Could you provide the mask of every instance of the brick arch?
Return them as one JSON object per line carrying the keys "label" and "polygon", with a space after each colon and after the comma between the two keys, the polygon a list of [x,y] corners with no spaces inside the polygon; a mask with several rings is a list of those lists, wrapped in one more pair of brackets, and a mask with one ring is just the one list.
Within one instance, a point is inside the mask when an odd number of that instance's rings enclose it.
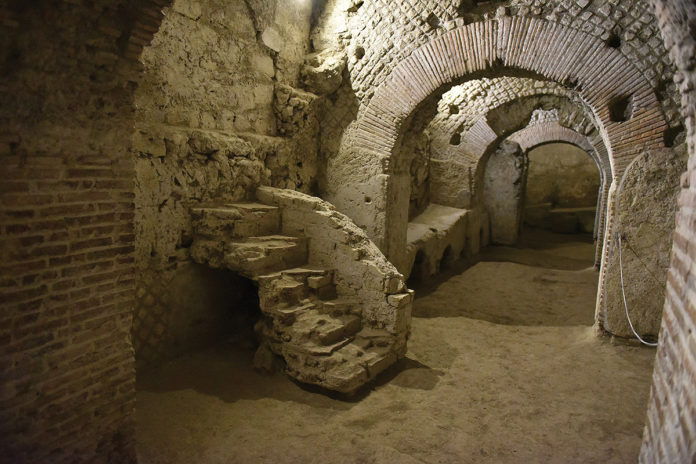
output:
{"label": "brick arch", "polygon": [[511,135],[508,139],[519,144],[525,152],[546,144],[562,142],[576,146],[586,152],[596,162],[600,176],[600,189],[597,202],[595,225],[595,230],[597,245],[595,252],[595,265],[599,266],[601,262],[602,244],[604,240],[604,230],[606,223],[606,212],[607,199],[612,179],[611,171],[608,164],[606,149],[603,143],[598,143],[572,129],[562,126],[556,122],[548,122],[529,126]]}
{"label": "brick arch", "polygon": [[[400,258],[404,253],[407,215],[404,203],[409,181],[393,158],[394,150],[405,122],[423,100],[446,86],[473,78],[522,72],[573,87],[582,101],[592,109],[608,152],[613,178],[619,176],[634,157],[645,149],[664,147],[663,136],[668,126],[654,91],[642,73],[619,51],[607,46],[599,39],[578,30],[542,19],[521,16],[500,18],[457,27],[432,39],[402,60],[376,89],[370,101],[361,110],[345,137],[339,154],[329,165],[327,198],[356,221],[399,268],[403,268]],[[632,112],[629,119],[623,122],[613,121],[609,109],[611,102],[630,96]],[[368,192],[372,200],[368,205],[363,199]]]}
{"label": "brick arch", "polygon": [[[438,113],[428,126],[432,139],[433,148],[436,153],[445,155],[450,151],[460,151],[449,143],[457,133],[462,141],[477,134],[477,129],[484,129],[481,123],[490,109],[521,98],[532,97],[564,97],[570,101],[574,100],[574,92],[554,82],[519,77],[503,76],[498,78],[488,79],[477,79],[468,81],[445,92],[438,106]],[[457,107],[457,113],[451,114],[451,107]],[[583,113],[589,113],[589,109],[583,108]],[[472,93],[474,97],[468,98]]]}
{"label": "brick arch", "polygon": [[[576,88],[582,100],[590,106],[601,124],[602,135],[610,151],[613,171],[620,174],[640,150],[635,147],[636,143],[653,147],[663,147],[663,134],[667,127],[664,115],[652,87],[635,66],[620,52],[606,45],[599,39],[583,32],[557,23],[531,17],[505,17],[459,27],[437,37],[416,50],[399,64],[376,90],[369,103],[358,116],[355,129],[350,136],[353,148],[373,151],[377,157],[390,157],[402,123],[421,102],[443,85],[477,74],[498,74],[504,69],[528,71],[547,79]],[[615,99],[628,96],[633,98],[633,116],[627,122],[612,122],[608,105]],[[559,62],[558,57],[566,58]]]}
{"label": "brick arch", "polygon": [[[585,130],[589,123],[594,129],[590,141],[595,147],[589,149],[597,153],[604,173],[611,179],[611,169],[607,150],[599,133],[599,126],[590,110],[568,91],[564,93],[549,93],[547,88],[524,92],[519,98],[507,90],[502,98],[495,98],[483,106],[478,108],[468,116],[462,112],[452,118],[438,119],[441,127],[429,125],[428,129],[433,139],[440,143],[437,147],[433,144],[430,161],[430,196],[439,203],[454,207],[467,208],[473,207],[479,197],[483,167],[493,147],[510,134],[507,130],[522,129],[529,121],[528,115],[533,118],[534,110],[542,106],[546,108],[556,108],[562,111],[565,126]],[[466,130],[460,133],[459,145],[450,146],[451,130],[457,133],[461,118],[465,118]],[[491,115],[495,113],[501,115],[516,115],[511,118],[506,116],[502,124],[489,125]],[[469,186],[455,190],[452,185]],[[445,139],[448,146],[443,148],[442,144]],[[577,119],[578,109],[583,116]],[[462,195],[464,191],[468,192],[468,196]],[[516,79],[510,78],[508,84]]]}
{"label": "brick arch", "polygon": [[[601,180],[601,190],[598,196],[597,214],[598,222],[596,226],[598,244],[603,243],[608,193],[612,180],[612,174],[608,151],[599,133],[599,126],[588,108],[572,96],[570,90],[559,94],[540,89],[538,92],[532,91],[517,98],[512,94],[500,99],[496,98],[493,104],[479,109],[475,118],[468,118],[474,122],[462,135],[461,143],[453,150],[448,151],[445,158],[436,158],[434,153],[431,159],[430,190],[431,197],[438,197],[438,202],[452,206],[469,208],[474,205],[462,204],[451,204],[451,183],[465,184],[469,179],[473,180],[470,192],[473,197],[480,195],[480,184],[483,179],[488,157],[499,143],[506,138],[520,144],[526,152],[536,145],[553,142],[566,142],[577,146],[587,152],[597,164]],[[571,127],[567,127],[556,121],[545,123],[532,123],[508,136],[501,136],[489,125],[488,116],[491,112],[505,111],[506,106],[513,104],[520,105],[531,112],[536,108],[542,98],[551,98],[550,104],[560,109],[568,102],[572,108],[580,108],[585,116],[580,120],[570,120]],[[470,165],[473,176],[467,175],[458,178],[449,167],[453,162]],[[585,127],[588,122],[597,130],[589,136],[580,134],[575,128]],[[599,266],[601,261],[602,245],[596,248],[595,264]],[[522,119],[517,118],[510,122],[515,126]]]}
{"label": "brick arch", "polygon": [[[461,141],[456,154],[465,157],[478,165],[481,159],[490,150],[492,145],[501,138],[500,130],[496,131],[489,123],[490,114],[507,110],[513,105],[517,105],[532,114],[540,102],[540,99],[551,98],[554,108],[562,110],[564,104],[569,104],[574,109],[580,109],[583,113],[583,119],[569,121],[571,126],[576,127],[589,124],[596,130],[596,135],[592,137],[582,135],[573,129],[558,123],[559,128],[566,129],[581,138],[582,142],[587,145],[589,150],[595,150],[600,158],[596,161],[606,167],[606,171],[611,175],[611,161],[609,157],[609,152],[600,134],[601,125],[595,120],[592,114],[587,114],[590,110],[569,95],[559,95],[540,92],[527,94],[517,98],[512,97],[498,101],[493,105],[486,107],[477,116],[471,127],[461,134]],[[577,141],[568,133],[558,132],[557,135],[566,137],[573,142]],[[514,119],[515,126],[524,121],[522,117]],[[539,124],[531,123],[526,127],[531,128]],[[519,129],[516,133],[524,129]]]}
{"label": "brick arch", "polygon": [[589,138],[572,129],[565,127],[554,121],[531,125],[520,130],[509,136],[508,139],[519,144],[524,151],[529,151],[544,144],[555,143],[565,143],[573,145],[585,151],[593,160],[596,163],[601,176],[611,179],[611,172],[607,163],[606,152],[606,147],[601,143],[595,143]]}

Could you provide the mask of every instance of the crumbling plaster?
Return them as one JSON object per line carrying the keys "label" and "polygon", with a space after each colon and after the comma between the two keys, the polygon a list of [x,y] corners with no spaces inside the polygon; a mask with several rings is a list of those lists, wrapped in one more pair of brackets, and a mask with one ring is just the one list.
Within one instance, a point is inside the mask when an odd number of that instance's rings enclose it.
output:
{"label": "crumbling plaster", "polygon": [[[465,25],[463,20],[426,22],[423,29],[395,21],[393,15],[381,16],[376,3],[365,3],[347,9],[343,27],[336,37],[349,53],[348,70],[355,96],[361,103],[356,121],[348,125],[337,155],[327,154],[327,197],[360,224],[394,262],[402,260],[407,241],[404,235],[407,183],[399,172],[396,145],[410,116],[433,92],[443,93],[443,87],[471,77],[495,77],[509,73],[523,77],[525,72],[554,81],[577,92],[596,119],[614,174],[620,174],[632,159],[646,149],[662,147],[669,138],[668,133],[679,126],[674,97],[674,87],[661,79],[672,75],[668,64],[658,64],[660,78],[655,71],[657,60],[665,60],[660,40],[654,40],[654,22],[649,13],[635,9],[636,3],[608,5],[570,5],[570,11],[559,4],[549,4],[551,9],[504,2],[481,17],[482,21]],[[387,31],[390,37],[401,37],[396,31],[405,30],[404,36],[416,35],[420,37],[392,49],[393,38],[358,43],[357,36],[372,33],[351,31],[352,20],[368,11],[370,31]],[[633,95],[629,105],[631,112],[627,121],[614,121],[613,106],[616,98]],[[605,264],[607,245],[612,233],[613,191],[608,190],[607,221],[603,249]],[[586,62],[612,63],[609,74],[598,71],[604,66],[582,67]],[[642,54],[655,56],[647,60],[637,59],[631,41],[637,44]],[[615,29],[622,38],[617,46],[611,39]],[[370,60],[377,55],[385,57],[380,66]],[[633,18],[624,31],[620,24],[628,18]],[[563,57],[562,63],[548,61],[552,57]],[[641,23],[646,25],[637,36],[634,32]],[[595,16],[608,18],[596,20],[589,26]],[[367,195],[372,201],[366,204],[363,200]],[[448,12],[449,4],[439,5]],[[604,269],[600,284],[604,285]],[[450,57],[461,54],[455,61]]]}
{"label": "crumbling plaster", "polygon": [[[1,444],[10,460],[69,462],[133,462],[134,365],[129,334],[135,292],[133,180],[135,176],[129,143],[132,133],[133,93],[141,78],[138,57],[160,26],[164,1],[94,2],[10,2],[2,7],[2,63],[0,152],[5,159],[2,170],[3,258],[3,301],[5,305],[2,362],[8,379],[1,396],[3,432],[10,438]],[[347,7],[328,14],[332,22],[320,21],[313,35],[314,52],[337,46],[338,64],[325,67],[333,75],[342,75],[340,87],[325,103],[333,112],[325,120],[321,149],[328,166],[339,151],[342,134],[394,69],[416,48],[466,23],[511,15],[537,17],[581,31],[603,42],[618,34],[620,53],[636,65],[655,93],[671,130],[679,127],[676,86],[681,86],[683,113],[689,133],[689,151],[693,155],[693,20],[693,3],[679,0],[654,0],[672,59],[680,71],[671,84],[672,70],[650,8],[642,1],[592,2],[585,0],[543,2],[539,0],[498,2],[464,13],[459,24],[448,20],[463,15],[456,4],[446,1],[431,5],[435,20],[421,2],[372,2],[344,1],[328,3]],[[693,422],[693,375],[693,340],[689,274],[694,176],[684,175],[669,281],[667,306],[642,461],[692,459],[693,428],[673,425]],[[274,129],[268,111],[254,107],[247,115],[257,130]],[[279,35],[268,33],[256,22],[256,36],[277,48]],[[190,125],[211,123],[209,116],[190,117]],[[250,0],[246,5],[254,12],[263,3]],[[310,104],[309,100],[291,106],[300,110]],[[634,175],[652,172],[649,163]],[[185,126],[184,135],[202,128]],[[144,158],[159,159],[146,149]],[[320,179],[325,190],[332,180]],[[184,8],[193,18],[198,12]],[[367,170],[373,177],[380,169]],[[318,60],[311,67],[324,67]]]}
{"label": "crumbling plaster", "polygon": [[[319,123],[317,119],[319,102],[317,97],[298,88],[305,56],[309,50],[308,41],[312,8],[309,2],[286,3],[272,0],[237,2],[209,0],[189,2],[180,0],[164,10],[165,18],[151,45],[145,48],[142,57],[144,69],[142,82],[136,93],[136,130],[133,139],[136,175],[135,194],[135,245],[138,297],[133,330],[137,360],[142,365],[161,361],[177,355],[191,345],[185,339],[197,340],[236,308],[228,302],[188,297],[202,292],[215,293],[205,279],[191,279],[189,286],[174,295],[168,288],[183,277],[202,272],[191,262],[189,249],[193,236],[190,215],[191,207],[209,200],[241,201],[251,198],[257,186],[267,185],[307,192],[316,190]],[[191,320],[189,333],[176,329],[177,321]],[[217,305],[218,317],[211,317],[210,304]],[[233,278],[229,283],[243,293],[244,283],[235,284]]]}

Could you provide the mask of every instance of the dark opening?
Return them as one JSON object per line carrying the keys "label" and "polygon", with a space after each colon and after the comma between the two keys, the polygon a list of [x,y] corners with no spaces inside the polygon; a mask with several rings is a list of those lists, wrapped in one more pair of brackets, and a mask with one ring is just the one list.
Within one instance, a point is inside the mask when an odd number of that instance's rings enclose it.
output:
{"label": "dark opening", "polygon": [[439,267],[440,272],[451,269],[455,261],[455,257],[451,246],[448,245],[443,252],[440,260]]}
{"label": "dark opening", "polygon": [[607,46],[615,49],[619,49],[622,43],[621,40],[620,36],[613,32],[605,42]]}
{"label": "dark opening", "polygon": [[449,107],[449,114],[452,115],[459,114],[460,110],[458,105],[450,104]]}
{"label": "dark opening", "polygon": [[668,128],[664,133],[664,143],[666,147],[673,147],[676,145],[677,141],[684,132],[684,127],[681,123],[677,126]]}
{"label": "dark opening", "polygon": [[355,56],[357,59],[361,59],[363,58],[365,54],[365,50],[362,46],[358,46],[355,50]]}
{"label": "dark opening", "polygon": [[430,14],[429,14],[426,20],[427,24],[432,28],[435,29],[439,27],[440,27],[440,21],[438,17],[433,13],[432,13]]}
{"label": "dark opening", "polygon": [[261,319],[261,312],[257,285],[251,280],[235,275],[235,279],[231,282],[234,286],[230,292],[234,295],[229,304],[227,320],[227,326],[223,328],[223,336],[227,342],[238,347],[251,350],[255,350],[258,346],[259,341],[255,331],[255,326]]}
{"label": "dark opening", "polygon": [[630,120],[632,116],[633,110],[633,95],[627,96],[622,96],[615,99],[609,103],[610,120],[614,122],[624,122]]}
{"label": "dark opening", "polygon": [[498,6],[506,3],[503,1],[497,0],[461,0],[457,9],[457,13],[460,17],[464,18],[466,23],[476,21],[474,20],[480,19],[480,16],[486,13],[490,13]]}
{"label": "dark opening", "polygon": [[457,132],[458,133],[453,134],[451,138],[449,143],[454,146],[456,146],[460,145],[461,141],[461,134]]}
{"label": "dark opening", "polygon": [[468,255],[467,247],[468,245],[467,241],[465,240],[463,244],[462,250],[460,251],[459,258],[466,258]]}
{"label": "dark opening", "polygon": [[424,266],[425,256],[423,250],[418,250],[417,254],[416,254],[412,268],[411,273],[407,281],[407,287],[412,288],[423,282],[424,278]]}
{"label": "dark opening", "polygon": [[358,11],[362,6],[364,2],[363,0],[359,0],[355,2],[346,10],[350,13],[354,13]]}
{"label": "dark opening", "polygon": [[191,265],[178,270],[167,289],[154,285],[138,293],[132,331],[138,368],[154,367],[179,356],[207,349],[217,345],[228,344],[248,352],[250,359],[258,344],[254,329],[261,316],[257,287],[254,282],[231,271],[214,269],[201,265]]}

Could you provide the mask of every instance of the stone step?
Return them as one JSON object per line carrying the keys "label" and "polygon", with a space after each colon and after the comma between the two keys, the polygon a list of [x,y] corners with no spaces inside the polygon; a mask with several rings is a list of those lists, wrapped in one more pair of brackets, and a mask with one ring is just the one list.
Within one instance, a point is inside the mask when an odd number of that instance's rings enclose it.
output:
{"label": "stone step", "polygon": [[210,237],[229,238],[243,238],[276,234],[280,232],[281,218],[280,209],[275,206],[271,206],[260,203],[251,203],[226,203],[211,205],[202,205],[191,210],[194,234]]}
{"label": "stone step", "polygon": [[263,312],[268,313],[272,312],[276,308],[284,308],[296,306],[306,300],[308,296],[309,290],[306,284],[281,276],[280,278],[272,280],[265,280],[259,284],[259,297],[260,307]]}
{"label": "stone step", "polygon": [[381,348],[388,347],[392,343],[393,337],[388,331],[381,329],[377,329],[365,327],[356,334],[354,342],[355,344],[365,350],[376,348]]}
{"label": "stone step", "polygon": [[250,237],[245,240],[228,243],[225,248],[225,258],[224,263],[227,268],[252,278],[258,276],[278,272],[285,269],[297,267],[307,262],[307,240],[303,238],[278,235],[268,235],[270,236]]}
{"label": "stone step", "polygon": [[327,346],[310,345],[296,346],[289,344],[283,345],[283,355],[286,360],[286,371],[295,378],[303,382],[317,384],[325,388],[343,393],[351,394],[388,367],[397,360],[396,354],[388,347],[375,347],[364,349],[352,342],[344,340],[333,345]]}
{"label": "stone step", "polygon": [[334,269],[328,269],[305,266],[286,269],[271,273],[256,276],[255,280],[261,284],[267,281],[271,281],[285,277],[290,278],[299,282],[309,284],[309,278],[318,278],[327,279],[333,281]]}
{"label": "stone step", "polygon": [[320,299],[335,298],[336,290],[333,280],[334,271],[330,269],[303,267],[282,270],[269,274],[258,275],[253,279],[259,283],[262,310],[270,309],[274,305],[294,305],[313,295]]}
{"label": "stone step", "polygon": [[300,342],[309,341],[318,345],[327,346],[334,345],[342,340],[349,339],[359,331],[362,323],[360,317],[349,315],[345,315],[338,317],[333,317],[319,312],[315,310],[309,310],[297,315],[296,320],[291,329],[293,340]]}
{"label": "stone step", "polygon": [[337,298],[317,303],[317,310],[321,313],[336,317],[347,315],[361,316],[362,310],[360,303],[357,300],[345,298]]}
{"label": "stone step", "polygon": [[352,393],[362,386],[368,381],[373,379],[380,373],[397,361],[397,355],[388,347],[372,348],[363,350],[352,343],[342,348],[335,353],[338,355],[342,355],[346,361],[326,371],[325,384],[334,386],[335,389],[344,393]]}

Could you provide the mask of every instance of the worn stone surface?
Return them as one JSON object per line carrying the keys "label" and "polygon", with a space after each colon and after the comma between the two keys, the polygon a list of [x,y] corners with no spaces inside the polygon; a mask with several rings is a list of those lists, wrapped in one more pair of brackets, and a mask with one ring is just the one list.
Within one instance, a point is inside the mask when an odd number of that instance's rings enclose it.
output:
{"label": "worn stone surface", "polygon": [[[570,2],[551,2],[532,6],[516,2],[500,13],[487,5],[472,22],[464,21],[455,5],[448,2],[433,5],[432,14],[424,14],[408,2],[395,7],[406,16],[414,15],[412,22],[400,23],[385,2],[367,2],[355,9],[346,9],[340,31],[334,36],[349,52],[348,70],[355,96],[360,103],[356,120],[345,130],[339,152],[327,161],[326,197],[363,227],[390,259],[401,261],[406,245],[402,232],[407,223],[400,172],[398,143],[408,128],[408,120],[420,110],[423,102],[462,80],[481,77],[500,77],[510,72],[515,77],[526,77],[531,73],[539,79],[550,80],[578,94],[595,117],[613,174],[618,176],[644,147],[655,149],[674,142],[669,136],[680,124],[675,103],[675,87],[664,82],[673,74],[659,40],[654,37],[657,31],[645,4],[616,2],[598,10],[599,4],[573,8]],[[618,122],[611,110],[617,101],[626,101],[629,118]],[[612,63],[601,71],[585,66],[587,62]],[[393,41],[402,29],[411,40]],[[608,197],[604,210],[613,211],[613,198]],[[654,58],[639,60],[637,48],[644,55],[654,53]],[[369,193],[373,201],[367,204],[361,200]],[[645,99],[630,98],[640,93]],[[601,272],[601,286],[607,273]],[[611,34],[620,35],[618,42]]]}
{"label": "worn stone surface", "polygon": [[408,271],[404,274],[408,277],[415,276],[414,280],[423,281],[437,273],[461,257],[466,255],[471,251],[466,249],[467,243],[472,243],[469,235],[468,218],[470,211],[433,204],[429,204],[425,211],[411,220],[408,226],[408,249],[409,262]]}
{"label": "worn stone surface", "polygon": [[[136,172],[135,200],[136,228],[135,251],[139,291],[145,292],[157,300],[159,305],[166,307],[170,297],[167,284],[178,276],[190,274],[189,249],[193,235],[188,207],[214,199],[224,198],[230,201],[249,199],[258,185],[273,185],[310,191],[317,166],[308,161],[308,157],[295,149],[296,141],[289,139],[193,129],[172,128],[167,126],[147,127],[141,125],[137,130],[134,145],[137,155],[135,166]],[[138,350],[136,354],[140,363],[158,362],[169,357],[151,356],[152,352],[167,355],[166,341],[170,335],[153,333],[154,326],[170,326],[155,313],[150,318],[139,303],[136,320],[133,327],[134,338],[139,341],[139,346],[148,346],[148,352]],[[192,295],[200,291],[193,283],[189,288]],[[152,288],[152,282],[164,282]],[[208,312],[205,308],[199,307],[202,313]],[[168,356],[174,355],[180,350],[174,350]]]}
{"label": "worn stone surface", "polygon": [[529,168],[525,199],[527,205],[534,205],[544,203],[550,203],[555,207],[577,207],[596,206],[597,194],[600,184],[600,177],[596,164],[585,151],[573,146],[565,144],[550,144],[535,149],[529,152]]}
{"label": "worn stone surface", "polygon": [[[548,228],[552,227],[551,210],[558,208],[566,209],[566,214],[574,215],[576,227],[571,228],[571,232],[577,230],[592,233],[594,229],[594,212],[596,208],[601,179],[596,164],[588,154],[579,148],[566,144],[549,144],[529,151],[529,168],[524,201],[525,206],[524,219],[525,224],[534,227]],[[587,208],[591,216],[589,223],[579,209]],[[567,209],[574,209],[575,213]]]}
{"label": "worn stone surface", "polygon": [[[152,344],[173,353],[175,340],[185,346],[195,312],[205,309],[199,295],[212,290],[190,262],[193,228],[187,212],[205,201],[249,201],[260,184],[325,195],[364,229],[401,269],[406,259],[409,206],[415,204],[412,216],[432,202],[467,210],[467,248],[477,250],[488,238],[488,214],[476,205],[477,177],[464,162],[447,164],[422,156],[414,166],[395,156],[415,115],[463,80],[510,78],[507,85],[477,87],[492,94],[471,100],[493,102],[474,109],[464,130],[445,139],[473,149],[510,129],[505,112],[519,104],[511,90],[532,76],[541,93],[563,88],[564,98],[585,103],[558,119],[593,123],[571,129],[602,142],[615,179],[645,151],[664,157],[647,171],[673,179],[675,172],[660,173],[672,158],[662,145],[683,149],[680,123],[689,131],[688,148],[693,155],[693,2],[654,0],[666,40],[658,38],[658,24],[646,1],[512,0],[502,2],[330,0],[318,4],[256,0],[240,2],[143,0],[142,1],[10,2],[0,5],[0,107],[2,303],[1,360],[4,375],[0,402],[3,458],[11,462],[133,462],[134,366],[130,333],[134,315],[156,333],[163,320],[176,336]],[[692,461],[693,428],[693,346],[690,269],[693,178],[684,176],[662,329],[664,333],[646,436],[643,461]],[[644,235],[648,264],[663,265],[668,241],[667,190],[657,190],[665,202],[647,216],[648,200],[638,200],[635,219],[650,217],[646,227],[639,225],[609,196],[600,304],[620,333],[613,232],[623,228]],[[351,266],[352,246],[335,248],[342,261],[358,277],[336,281],[336,291],[365,287],[374,302],[368,320],[402,328],[405,318],[388,319],[405,299],[400,276],[381,281],[384,268],[366,275]],[[337,334],[355,329],[354,318],[315,334],[322,343],[336,340]],[[318,275],[305,285],[325,298],[333,292]],[[627,272],[640,282],[642,262],[628,262]],[[292,223],[293,229],[311,237],[316,224]],[[326,247],[330,233],[309,240]],[[249,254],[265,253],[266,248],[253,247]],[[326,261],[337,258],[314,251]],[[509,95],[515,103],[499,105]],[[662,306],[648,298],[656,312]],[[494,110],[496,123],[486,117]]]}
{"label": "worn stone surface", "polygon": [[[532,249],[502,248],[488,249],[480,263],[427,284],[428,291],[417,291],[408,356],[388,371],[370,394],[352,403],[320,396],[280,376],[259,376],[251,369],[249,352],[222,346],[179,359],[143,376],[138,396],[138,449],[142,464],[165,462],[169,464],[211,464],[220,459],[231,464],[254,462],[302,463],[309,462],[402,464],[433,463],[445,464],[596,463],[637,461],[655,351],[633,346],[617,346],[593,335],[592,328],[597,272],[592,269],[592,244],[544,234]],[[274,436],[274,446],[268,446],[268,436]]]}
{"label": "worn stone surface", "polygon": [[[282,8],[277,8],[275,0],[229,2],[217,0],[205,0],[199,1],[177,0],[171,9],[167,10],[165,18],[151,45],[145,49],[142,59],[146,69],[137,98],[138,119],[143,121],[196,128],[214,129],[270,135],[276,135],[276,122],[272,108],[275,83],[298,86],[299,73],[308,45],[310,7],[302,2],[282,3]],[[257,41],[257,28],[262,28],[263,33]]]}
{"label": "worn stone surface", "polygon": [[269,350],[284,359],[286,373],[295,379],[344,393],[352,393],[404,355],[410,326],[410,315],[413,293],[407,290],[401,276],[379,251],[351,221],[322,200],[293,191],[261,187],[257,192],[259,203],[218,203],[193,208],[192,213],[194,239],[191,250],[192,260],[212,267],[232,270],[257,282],[262,318],[255,327],[261,344],[254,361],[260,370],[269,370],[272,364],[268,357]]}
{"label": "worn stone surface", "polygon": [[331,94],[337,91],[343,82],[343,74],[345,69],[347,57],[344,52],[336,52],[332,50],[325,50],[321,52],[308,55],[306,59],[306,63],[302,70],[303,85],[312,92],[319,95],[326,95]]}
{"label": "worn stone surface", "polygon": [[606,306],[603,315],[603,327],[611,333],[625,337],[633,337],[626,318],[622,298],[617,233],[622,235],[622,249],[624,288],[630,317],[636,331],[644,338],[655,339],[659,331],[672,241],[674,219],[680,176],[686,167],[683,153],[668,149],[666,153],[647,152],[633,162],[619,185],[617,200],[620,204],[614,226],[614,238],[607,270]]}
{"label": "worn stone surface", "polygon": [[510,142],[504,142],[490,155],[485,170],[484,193],[484,203],[490,218],[490,224],[491,242],[497,244],[511,245],[517,242],[522,224],[522,211],[524,199],[525,185],[529,161],[526,155],[517,144]]}
{"label": "worn stone surface", "polygon": [[[316,189],[318,140],[317,97],[298,89],[301,68],[308,48],[310,5],[301,3],[277,7],[277,1],[261,0],[231,3],[208,0],[198,2],[179,1],[165,11],[166,17],[153,42],[143,53],[144,74],[142,83],[136,94],[136,128],[133,143],[136,159],[135,211],[136,227],[135,241],[138,290],[157,303],[148,306],[139,298],[133,330],[139,367],[157,363],[177,355],[182,350],[170,344],[184,336],[169,331],[174,328],[171,320],[192,319],[211,320],[210,302],[193,297],[211,288],[200,279],[192,278],[191,285],[181,288],[179,301],[192,301],[186,306],[171,303],[170,284],[196,272],[191,265],[190,250],[193,234],[189,208],[212,199],[235,201],[253,198],[255,189],[262,184],[308,192]],[[191,329],[190,337],[197,338],[208,330],[205,323]],[[243,312],[246,305],[240,304],[238,310]]]}

